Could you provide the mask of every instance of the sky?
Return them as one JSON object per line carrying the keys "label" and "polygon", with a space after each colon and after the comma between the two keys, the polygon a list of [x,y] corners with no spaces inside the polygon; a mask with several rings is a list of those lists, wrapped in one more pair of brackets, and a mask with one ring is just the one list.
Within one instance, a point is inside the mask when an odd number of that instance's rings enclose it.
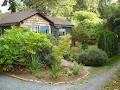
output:
{"label": "sky", "polygon": [[[4,0],[0,0],[0,11],[1,9],[3,13],[8,12],[9,5],[1,7],[1,3],[2,4]],[[113,2],[117,1],[118,0],[113,0]],[[16,0],[18,1],[20,0]]]}
{"label": "sky", "polygon": [[1,8],[1,4],[2,4],[4,0],[0,0],[0,11],[1,9],[3,13],[5,12],[9,12],[8,11],[7,9],[10,7],[8,6],[2,6]]}

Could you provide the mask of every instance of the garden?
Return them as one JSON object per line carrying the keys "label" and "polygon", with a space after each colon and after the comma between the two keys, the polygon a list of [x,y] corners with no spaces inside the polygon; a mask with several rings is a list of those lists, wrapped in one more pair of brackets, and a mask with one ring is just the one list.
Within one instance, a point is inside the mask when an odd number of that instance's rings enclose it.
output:
{"label": "garden", "polygon": [[[40,32],[41,33],[36,33],[26,28],[11,27],[10,29],[5,29],[5,33],[0,37],[0,72],[4,73],[4,74],[19,78],[19,79],[37,81],[57,83],[62,82],[68,82],[75,81],[79,79],[83,78],[92,72],[99,71],[98,69],[104,67],[108,65],[112,62],[119,62],[111,58],[119,55],[119,46],[120,36],[119,32],[120,26],[120,18],[119,20],[120,13],[116,13],[119,9],[120,5],[118,4],[114,4],[104,8],[108,10],[108,12],[102,18],[94,12],[85,10],[79,10],[81,11],[76,10],[73,14],[71,18],[71,20],[74,25],[73,30],[71,34],[56,38],[54,35],[51,35]],[[85,69],[86,67],[90,67],[91,69],[90,71]],[[115,7],[113,11],[113,6]]]}
{"label": "garden", "polygon": [[117,71],[116,75],[114,75],[112,80],[107,84],[109,85],[107,85],[102,89],[105,90],[115,90],[113,89],[119,90],[120,86],[119,87],[120,81],[120,73],[118,72]]}

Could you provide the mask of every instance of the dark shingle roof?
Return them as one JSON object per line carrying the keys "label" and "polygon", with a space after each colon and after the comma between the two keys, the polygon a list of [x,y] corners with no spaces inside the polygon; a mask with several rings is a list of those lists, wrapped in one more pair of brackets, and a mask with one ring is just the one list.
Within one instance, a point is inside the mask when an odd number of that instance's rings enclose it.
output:
{"label": "dark shingle roof", "polygon": [[46,17],[54,23],[54,24],[59,25],[72,26],[72,23],[63,19],[51,17]]}
{"label": "dark shingle roof", "polygon": [[48,17],[45,16],[40,13],[36,10],[25,10],[27,11],[18,12],[9,14],[3,15],[0,16],[0,26],[9,25],[11,25],[19,23],[24,20],[36,14],[39,14],[40,15],[45,19],[51,23],[59,25],[71,26],[73,25],[69,22],[58,18]]}

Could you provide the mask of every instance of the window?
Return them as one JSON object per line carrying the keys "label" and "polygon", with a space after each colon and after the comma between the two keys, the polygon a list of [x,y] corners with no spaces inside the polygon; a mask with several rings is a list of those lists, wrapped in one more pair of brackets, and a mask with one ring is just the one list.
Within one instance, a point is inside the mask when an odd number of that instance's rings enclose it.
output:
{"label": "window", "polygon": [[66,35],[66,30],[64,29],[59,29],[59,35],[62,36]]}
{"label": "window", "polygon": [[39,30],[39,27],[41,26],[31,26],[31,29],[36,32],[40,31]]}
{"label": "window", "polygon": [[49,26],[40,26],[39,30],[40,32],[49,33]]}
{"label": "window", "polygon": [[33,30],[33,31],[38,32],[49,33],[49,26],[36,26],[32,25],[32,26],[27,27]]}

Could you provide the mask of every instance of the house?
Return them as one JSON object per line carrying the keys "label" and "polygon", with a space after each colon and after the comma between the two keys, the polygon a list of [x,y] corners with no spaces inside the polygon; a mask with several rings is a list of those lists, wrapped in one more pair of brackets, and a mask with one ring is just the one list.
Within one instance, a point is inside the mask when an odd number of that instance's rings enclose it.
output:
{"label": "house", "polygon": [[73,25],[72,26],[71,22],[58,18],[50,17],[46,16],[42,14],[37,10],[25,10],[27,11],[18,12],[4,15],[0,16],[0,27],[7,27],[14,26],[23,27],[30,28],[30,30],[37,32],[42,32],[51,34],[56,35],[54,36],[65,35],[71,33]]}

